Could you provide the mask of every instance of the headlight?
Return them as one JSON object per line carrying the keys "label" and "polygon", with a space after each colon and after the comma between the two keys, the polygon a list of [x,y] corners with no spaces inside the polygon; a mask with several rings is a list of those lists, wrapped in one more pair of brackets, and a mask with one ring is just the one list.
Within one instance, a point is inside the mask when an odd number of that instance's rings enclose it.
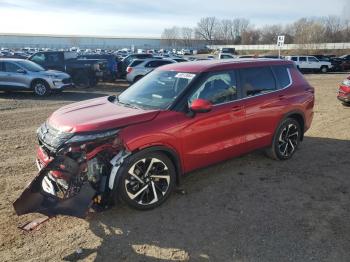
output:
{"label": "headlight", "polygon": [[73,143],[77,143],[91,141],[93,140],[107,138],[117,134],[120,131],[118,130],[109,130],[111,131],[100,132],[102,133],[86,134],[78,134],[73,136],[73,137],[66,141],[66,144]]}
{"label": "headlight", "polygon": [[343,85],[350,86],[350,80],[348,79],[347,79],[343,81]]}

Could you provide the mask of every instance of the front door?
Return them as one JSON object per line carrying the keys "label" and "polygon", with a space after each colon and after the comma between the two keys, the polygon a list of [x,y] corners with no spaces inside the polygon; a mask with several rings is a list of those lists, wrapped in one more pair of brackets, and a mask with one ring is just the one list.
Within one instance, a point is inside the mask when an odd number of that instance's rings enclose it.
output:
{"label": "front door", "polygon": [[232,157],[241,153],[241,146],[245,141],[245,135],[242,126],[244,121],[245,113],[244,102],[238,100],[240,95],[237,88],[236,75],[234,71],[225,71],[223,72],[217,72],[208,74],[197,86],[189,98],[189,103],[198,98],[209,100],[213,103],[213,108],[210,112],[204,113],[197,113],[193,118],[189,118],[185,122],[182,132],[182,145],[184,156],[184,160],[185,170],[189,171],[197,168],[206,166],[226,159]]}

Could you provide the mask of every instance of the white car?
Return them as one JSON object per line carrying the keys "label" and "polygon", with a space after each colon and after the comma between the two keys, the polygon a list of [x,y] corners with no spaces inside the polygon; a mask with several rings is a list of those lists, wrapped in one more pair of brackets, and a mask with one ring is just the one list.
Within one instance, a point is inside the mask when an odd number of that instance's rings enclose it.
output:
{"label": "white car", "polygon": [[312,56],[286,56],[285,59],[294,61],[299,70],[304,71],[316,71],[324,73],[328,72],[334,66],[329,62],[323,61],[319,61],[316,57]]}

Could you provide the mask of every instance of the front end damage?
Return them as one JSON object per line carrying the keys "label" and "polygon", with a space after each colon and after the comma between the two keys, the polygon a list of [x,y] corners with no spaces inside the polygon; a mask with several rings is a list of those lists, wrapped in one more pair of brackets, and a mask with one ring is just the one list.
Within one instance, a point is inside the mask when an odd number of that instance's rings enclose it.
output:
{"label": "front end damage", "polygon": [[59,214],[84,218],[91,207],[102,209],[107,208],[113,201],[113,191],[118,170],[123,161],[129,154],[122,146],[121,141],[118,135],[119,130],[111,130],[100,132],[78,134],[61,132],[44,123],[38,130],[38,135],[39,145],[37,151],[37,164],[39,169],[39,173],[35,178],[27,187],[13,205],[16,212],[19,215],[30,213],[40,213],[50,217]]}

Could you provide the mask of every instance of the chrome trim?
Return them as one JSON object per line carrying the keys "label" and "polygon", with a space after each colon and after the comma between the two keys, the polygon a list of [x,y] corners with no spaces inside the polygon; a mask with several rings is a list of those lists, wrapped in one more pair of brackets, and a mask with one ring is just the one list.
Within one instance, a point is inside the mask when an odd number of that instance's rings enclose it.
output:
{"label": "chrome trim", "polygon": [[275,90],[270,92],[257,95],[255,95],[250,97],[246,97],[239,99],[218,104],[213,104],[213,108],[214,107],[222,105],[239,101],[248,99],[253,98],[260,96],[277,92],[284,90],[290,87],[293,83],[293,82],[290,72],[289,68],[287,68],[288,75],[290,80],[290,83],[286,86],[280,89]]}

